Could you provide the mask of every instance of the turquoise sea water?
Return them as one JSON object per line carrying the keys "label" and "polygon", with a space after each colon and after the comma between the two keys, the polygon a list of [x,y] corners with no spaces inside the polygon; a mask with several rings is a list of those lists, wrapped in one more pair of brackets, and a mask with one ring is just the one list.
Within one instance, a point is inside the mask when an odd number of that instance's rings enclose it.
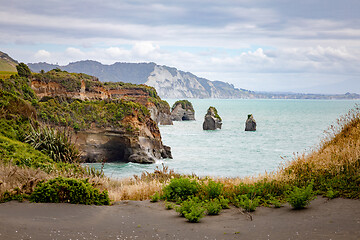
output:
{"label": "turquoise sea water", "polygon": [[[132,163],[113,163],[105,164],[104,171],[107,176],[117,178],[128,177],[146,171],[152,171],[157,166],[161,168],[162,163],[180,173],[214,176],[219,177],[242,177],[276,170],[282,162],[293,159],[294,153],[304,153],[317,146],[324,136],[324,132],[332,124],[336,124],[336,119],[345,114],[359,102],[350,100],[246,100],[242,99],[232,100],[206,99],[190,99],[195,109],[195,121],[174,122],[173,126],[159,126],[164,144],[172,147],[173,159],[161,160],[151,165],[143,165]],[[208,106],[215,106],[223,121],[222,129],[214,131],[202,131],[202,125]],[[245,122],[249,113],[252,113],[257,123],[257,132],[245,132]],[[170,106],[177,100],[173,99],[167,99]],[[98,169],[99,164],[93,164]]]}

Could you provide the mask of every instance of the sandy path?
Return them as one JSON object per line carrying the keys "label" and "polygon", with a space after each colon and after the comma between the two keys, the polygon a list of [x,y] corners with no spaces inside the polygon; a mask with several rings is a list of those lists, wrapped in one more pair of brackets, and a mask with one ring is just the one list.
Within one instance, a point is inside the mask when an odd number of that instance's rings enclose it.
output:
{"label": "sandy path", "polygon": [[252,215],[252,222],[248,216],[243,214],[236,208],[223,210],[219,216],[205,216],[200,223],[194,224],[188,223],[173,210],[165,210],[162,203],[150,203],[146,201],[140,202],[134,201],[124,202],[111,206],[92,206],[65,204],[38,204],[26,202],[20,203],[15,201],[0,204],[0,240],[21,239],[121,239],[310,239],[360,239],[360,200],[336,199],[328,201],[320,197],[312,202],[308,208],[303,210],[293,210],[287,205],[279,209],[265,208],[258,208]]}

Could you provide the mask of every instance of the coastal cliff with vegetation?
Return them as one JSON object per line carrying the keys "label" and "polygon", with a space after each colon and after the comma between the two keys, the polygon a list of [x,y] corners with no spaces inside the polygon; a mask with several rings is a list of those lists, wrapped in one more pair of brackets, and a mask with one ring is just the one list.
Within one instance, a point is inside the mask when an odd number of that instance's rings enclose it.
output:
{"label": "coastal cliff with vegetation", "polygon": [[[160,99],[153,88],[143,85],[139,85],[119,83],[101,83],[94,77],[84,74],[73,74],[56,69],[45,73],[33,74],[28,78],[13,76],[9,79],[1,80],[1,88],[5,94],[13,94],[20,102],[25,101],[30,108],[25,112],[31,112],[31,118],[54,128],[65,128],[73,131],[73,140],[79,148],[83,159],[87,161],[127,162],[152,163],[157,159],[171,157],[170,148],[162,144],[161,137],[156,121],[161,124],[171,124],[169,105]],[[16,109],[22,109],[18,105]]]}

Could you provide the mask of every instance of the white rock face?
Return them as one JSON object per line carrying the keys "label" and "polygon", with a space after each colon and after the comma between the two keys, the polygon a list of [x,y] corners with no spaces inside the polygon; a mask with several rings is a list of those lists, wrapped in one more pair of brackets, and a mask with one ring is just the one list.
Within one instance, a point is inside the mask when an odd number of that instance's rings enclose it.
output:
{"label": "white rock face", "polygon": [[183,72],[176,69],[163,66],[156,65],[153,71],[148,78],[148,81],[144,84],[154,87],[162,98],[219,98],[223,96],[213,84],[213,83],[207,80],[203,79],[203,84],[200,83],[199,78],[192,74]]}

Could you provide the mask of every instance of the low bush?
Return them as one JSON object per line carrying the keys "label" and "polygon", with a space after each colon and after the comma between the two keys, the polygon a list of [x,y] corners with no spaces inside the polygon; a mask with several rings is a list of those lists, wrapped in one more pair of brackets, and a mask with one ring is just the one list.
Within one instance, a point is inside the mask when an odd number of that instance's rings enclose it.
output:
{"label": "low bush", "polygon": [[189,212],[185,214],[185,217],[189,222],[194,223],[199,222],[199,221],[203,216],[204,218],[205,210],[201,205],[196,205],[198,206],[192,206],[189,211]]}
{"label": "low bush", "polygon": [[298,188],[299,187],[294,187],[292,191],[289,192],[286,199],[289,203],[294,209],[301,209],[306,207],[310,202],[312,200],[315,198],[313,190],[313,185],[311,184],[306,187]]}
{"label": "low bush", "polygon": [[160,194],[157,192],[151,196],[150,197],[150,202],[158,202],[160,199]]}
{"label": "low bush", "polygon": [[241,195],[235,198],[233,203],[236,207],[240,207],[244,209],[246,211],[251,212],[255,211],[258,206],[259,206],[260,200],[259,198],[250,198],[246,195]]}
{"label": "low bush", "polygon": [[107,191],[100,192],[100,191],[92,186],[87,180],[81,180],[68,178],[58,177],[45,182],[39,183],[34,190],[30,196],[30,201],[35,202],[42,202],[63,203],[84,204],[88,205],[92,204],[99,205],[109,205],[110,202]]}
{"label": "low bush", "polygon": [[170,183],[163,188],[163,198],[166,200],[172,201],[185,200],[189,197],[195,196],[199,191],[200,190],[200,186],[198,182],[196,180],[192,180],[188,178],[182,177],[181,178],[177,178],[171,179]]}
{"label": "low bush", "polygon": [[220,200],[214,199],[207,202],[206,206],[207,214],[210,215],[218,215],[220,212],[222,208],[220,202],[218,201]]}
{"label": "low bush", "polygon": [[216,182],[210,179],[207,184],[208,185],[202,185],[203,191],[204,191],[204,195],[203,198],[208,199],[215,199],[220,197],[223,193],[223,189],[224,185],[222,183],[218,182]]}

